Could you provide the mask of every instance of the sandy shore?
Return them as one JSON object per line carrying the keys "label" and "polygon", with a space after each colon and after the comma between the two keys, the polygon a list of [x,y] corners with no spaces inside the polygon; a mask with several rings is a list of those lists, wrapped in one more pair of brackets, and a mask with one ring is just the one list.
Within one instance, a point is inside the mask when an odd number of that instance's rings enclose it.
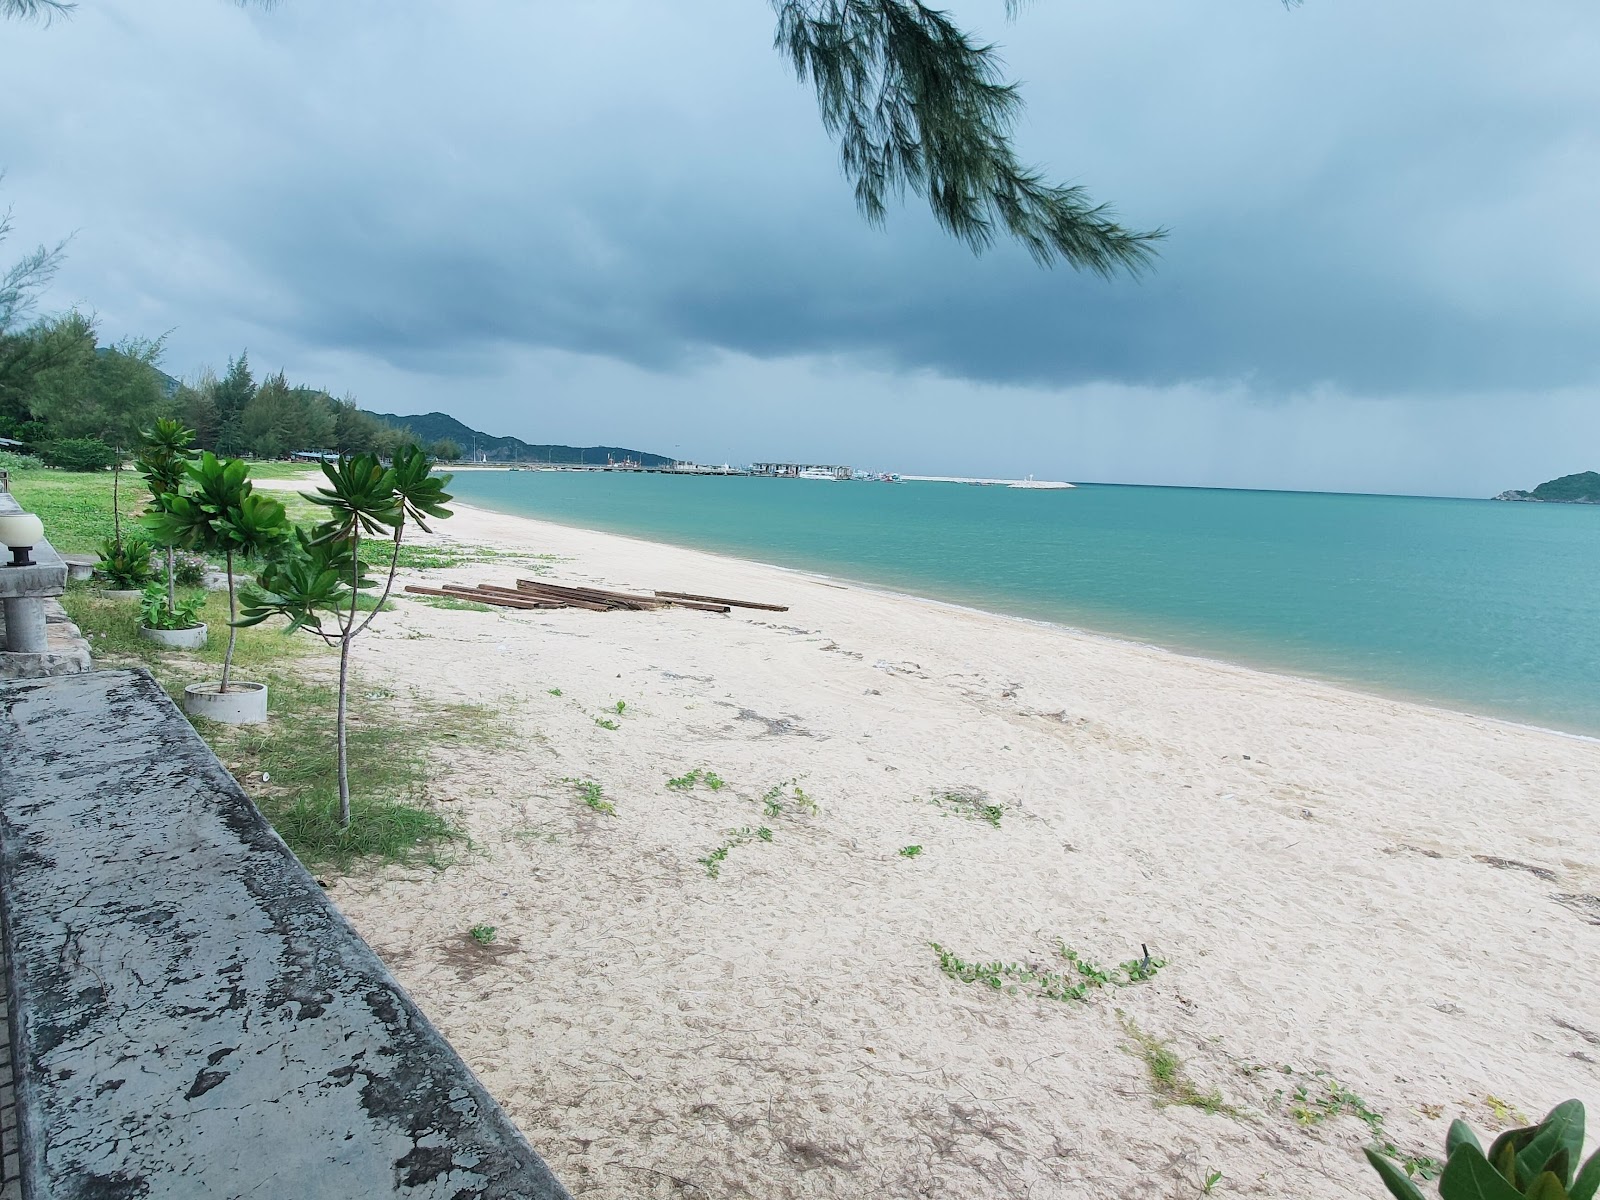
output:
{"label": "sandy shore", "polygon": [[[1571,1096],[1600,1102],[1600,831],[1600,745],[856,587],[738,560],[462,508],[446,539],[551,556],[550,579],[720,594],[790,604],[788,613],[473,613],[404,600],[356,651],[367,677],[502,709],[508,745],[443,762],[435,800],[470,832],[475,850],[448,870],[396,870],[333,881],[332,894],[579,1197],[1184,1197],[1220,1171],[1213,1194],[1341,1198],[1384,1194],[1361,1155],[1372,1112],[1399,1153],[1439,1154],[1452,1116],[1492,1129]],[[1167,965],[1151,980],[1063,1001],[951,979],[932,950],[1072,972],[1056,940],[1109,967],[1148,951]],[[1129,1028],[1168,1045],[1205,1108],[1164,1100]],[[526,570],[498,563],[429,573],[429,579],[507,583]],[[666,781],[700,767],[727,784],[676,791]],[[588,808],[570,779],[597,782],[614,814]],[[711,876],[699,859],[748,829]],[[496,925],[499,941],[482,950],[465,933],[475,923]]]}

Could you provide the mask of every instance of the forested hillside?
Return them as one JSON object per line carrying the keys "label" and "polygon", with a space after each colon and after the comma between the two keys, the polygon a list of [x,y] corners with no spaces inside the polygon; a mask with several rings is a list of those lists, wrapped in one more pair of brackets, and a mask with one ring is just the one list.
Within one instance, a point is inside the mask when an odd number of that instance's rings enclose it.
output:
{"label": "forested hillside", "polygon": [[423,444],[451,442],[458,446],[467,458],[476,460],[480,455],[492,462],[602,464],[611,461],[631,460],[645,466],[669,465],[672,460],[661,455],[618,446],[598,446],[576,447],[559,444],[532,444],[510,436],[495,436],[481,432],[442,412],[431,412],[426,414],[406,416],[375,413],[376,418],[396,428],[409,428]]}

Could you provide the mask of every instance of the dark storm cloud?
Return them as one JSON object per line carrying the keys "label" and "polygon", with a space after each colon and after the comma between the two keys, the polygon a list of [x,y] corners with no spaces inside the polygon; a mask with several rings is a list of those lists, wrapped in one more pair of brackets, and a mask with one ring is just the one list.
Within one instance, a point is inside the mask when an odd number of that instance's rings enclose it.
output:
{"label": "dark storm cloud", "polygon": [[1288,12],[1272,0],[1035,3],[1008,27],[995,4],[961,3],[957,14],[1003,43],[1031,106],[1018,134],[1024,153],[1116,205],[1128,224],[1171,228],[1157,270],[1138,282],[1040,270],[1013,246],[977,258],[939,232],[915,200],[877,231],[862,225],[810,101],[771,49],[771,11],[763,0],[709,0],[689,6],[626,0],[575,6],[508,0],[459,5],[291,0],[264,14],[217,0],[86,0],[69,23],[0,29],[0,64],[28,111],[8,115],[0,160],[13,171],[5,189],[29,235],[81,228],[55,302],[87,301],[124,332],[173,326],[182,361],[215,361],[247,340],[291,357],[367,356],[432,378],[493,379],[513,356],[545,351],[591,355],[660,372],[692,370],[722,352],[762,359],[846,356],[873,370],[1060,389],[1095,381],[1139,387],[1243,380],[1258,398],[1318,387],[1389,397],[1532,392],[1596,383],[1600,239],[1590,218],[1600,197],[1600,11],[1590,0],[1314,1]]}

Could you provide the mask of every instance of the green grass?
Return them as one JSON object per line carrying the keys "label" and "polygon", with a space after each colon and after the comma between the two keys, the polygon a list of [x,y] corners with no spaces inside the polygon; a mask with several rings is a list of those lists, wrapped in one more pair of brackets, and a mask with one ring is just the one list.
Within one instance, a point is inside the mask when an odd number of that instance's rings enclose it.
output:
{"label": "green grass", "polygon": [[1133,1046],[1125,1047],[1142,1059],[1159,1103],[1196,1108],[1207,1113],[1238,1117],[1242,1115],[1237,1109],[1227,1104],[1217,1089],[1200,1092],[1187,1075],[1181,1060],[1171,1045],[1142,1029],[1130,1018],[1119,1012],[1118,1017]]}
{"label": "green grass", "polygon": [[726,838],[721,844],[704,856],[697,860],[704,868],[709,877],[715,879],[719,877],[721,868],[732,849],[752,841],[772,842],[774,837],[773,831],[764,825],[755,828],[745,827],[728,831]]}
{"label": "green grass", "polygon": [[[234,667],[237,679],[268,683],[270,720],[265,726],[229,726],[197,721],[200,733],[246,787],[263,813],[307,866],[348,867],[362,860],[441,863],[460,831],[429,806],[429,785],[438,772],[429,751],[450,747],[499,745],[505,729],[493,713],[483,707],[416,700],[404,702],[357,674],[350,687],[350,776],[353,789],[351,829],[338,828],[336,790],[334,652],[315,639],[260,626],[239,631]],[[208,647],[198,652],[167,651],[137,636],[137,603],[104,599],[86,585],[73,585],[62,600],[72,618],[89,636],[98,667],[144,665],[176,699],[188,683],[218,680],[227,637],[226,595],[211,592],[203,617],[212,628]]]}
{"label": "green grass", "polygon": [[[1136,960],[1109,971],[1087,959],[1058,939],[1057,944],[1058,955],[1068,965],[1059,971],[1039,965],[1001,962],[969,962],[937,943],[930,943],[945,974],[961,982],[984,984],[994,990],[1003,990],[1010,994],[1028,994],[1059,1001],[1086,1001],[1090,993],[1108,986],[1123,987],[1150,980],[1165,963],[1160,960]],[[899,852],[908,857],[907,850],[921,851],[921,847],[907,847]]]}
{"label": "green grass", "polygon": [[497,930],[495,926],[484,924],[479,924],[468,929],[469,936],[480,945],[487,946],[493,944],[497,937]]}
{"label": "green grass", "polygon": [[1367,1126],[1375,1150],[1400,1164],[1407,1174],[1430,1180],[1440,1175],[1444,1165],[1431,1156],[1408,1154],[1398,1148],[1386,1130],[1383,1115],[1326,1071],[1311,1072],[1308,1083],[1297,1086],[1290,1099],[1289,1114],[1301,1128],[1313,1127],[1337,1116],[1352,1116]]}
{"label": "green grass", "polygon": [[[228,612],[226,592],[209,592],[200,618],[210,626],[208,645],[200,651],[170,651],[138,636],[139,610],[137,601],[107,599],[87,583],[70,584],[61,601],[72,619],[89,637],[95,660],[110,665],[146,665],[175,697],[185,684],[219,679],[228,636]],[[333,658],[333,652],[318,640],[303,634],[286,637],[281,631],[281,622],[238,630],[233,670],[242,679],[254,678],[250,673],[304,659]]]}
{"label": "green grass", "polygon": [[271,719],[265,726],[221,726],[197,722],[203,735],[249,790],[258,807],[306,865],[353,866],[357,861],[446,863],[450,845],[463,837],[457,827],[430,806],[430,786],[439,773],[430,751],[500,744],[504,731],[495,715],[483,706],[412,700],[405,702],[357,676],[350,688],[349,746],[353,820],[348,831],[338,827],[334,712],[336,691],[333,682],[309,682],[299,667],[267,674]]}
{"label": "green grass", "polygon": [[256,479],[295,479],[314,476],[319,480],[323,478],[320,468],[313,463],[286,462],[275,460],[246,460],[252,477]]}
{"label": "green grass", "polygon": [[[11,477],[11,491],[23,508],[38,515],[44,523],[46,538],[59,553],[97,553],[102,541],[113,536],[112,502],[113,478],[110,472],[78,473],[52,469],[37,469],[15,472]],[[124,471],[122,478],[120,505],[126,523],[149,496],[144,481],[133,471]]]}
{"label": "green grass", "polygon": [[[63,553],[93,553],[113,534],[112,509],[113,475],[110,471],[78,473],[46,468],[18,470],[11,474],[11,490],[23,508],[40,516],[52,547]],[[403,540],[398,563],[403,569],[426,570],[502,561],[536,574],[545,572],[560,556],[544,554],[521,554],[490,547],[449,542],[409,544]],[[264,489],[266,494],[282,503],[292,523],[310,526],[327,519],[328,510],[304,498],[302,491],[314,491],[322,477],[314,466],[278,462],[250,462],[251,477],[260,480],[297,479],[315,473],[302,490]],[[135,470],[127,469],[121,475],[120,506],[125,519],[135,516],[148,498],[147,486]],[[363,563],[387,569],[393,549],[387,539],[363,539],[360,552]],[[407,539],[417,532],[408,526]]]}
{"label": "green grass", "polygon": [[568,777],[562,781],[572,786],[577,793],[580,800],[591,809],[606,815],[616,815],[615,805],[604,798],[602,786],[595,781]]}
{"label": "green grass", "polygon": [[774,784],[761,798],[764,815],[769,818],[780,817],[790,803],[803,812],[811,816],[819,816],[821,811],[814,799],[799,786],[799,777]]}
{"label": "green grass", "polygon": [[715,772],[696,767],[682,776],[666,780],[666,786],[671,789],[681,791],[692,791],[696,785],[702,783],[712,791],[720,791],[725,785],[725,781]]}
{"label": "green grass", "polygon": [[1002,805],[990,802],[987,793],[978,788],[960,788],[935,793],[929,802],[943,811],[956,814],[967,820],[982,820],[999,829],[1005,810]]}
{"label": "green grass", "polygon": [[453,597],[440,597],[420,595],[408,595],[406,599],[444,610],[492,613],[501,611],[492,606],[468,600],[457,599]]}

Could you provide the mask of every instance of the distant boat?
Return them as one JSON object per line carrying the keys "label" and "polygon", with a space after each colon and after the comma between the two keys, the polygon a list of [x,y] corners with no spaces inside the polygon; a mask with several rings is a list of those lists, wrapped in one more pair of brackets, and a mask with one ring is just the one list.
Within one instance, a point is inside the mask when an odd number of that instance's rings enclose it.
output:
{"label": "distant boat", "polygon": [[809,468],[798,471],[795,477],[801,479],[817,480],[838,481],[841,477],[833,472],[814,468]]}
{"label": "distant boat", "polygon": [[1065,482],[1053,481],[1038,481],[1030,474],[1024,480],[1011,482],[1007,486],[1013,489],[1044,490],[1059,490],[1075,488],[1073,484]]}

